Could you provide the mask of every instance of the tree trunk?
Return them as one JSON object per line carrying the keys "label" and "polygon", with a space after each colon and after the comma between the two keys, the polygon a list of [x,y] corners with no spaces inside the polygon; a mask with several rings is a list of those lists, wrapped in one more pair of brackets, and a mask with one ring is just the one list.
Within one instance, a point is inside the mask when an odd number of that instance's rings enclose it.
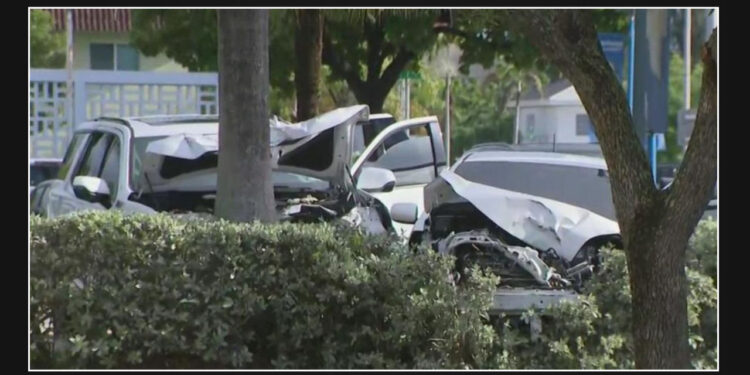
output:
{"label": "tree trunk", "polygon": [[637,368],[690,368],[687,317],[687,282],[684,269],[686,245],[707,204],[716,181],[716,105],[716,30],[704,50],[704,73],[700,104],[688,149],[671,188],[664,191],[657,191],[653,182],[648,163],[633,126],[624,91],[602,53],[589,12],[579,11],[520,10],[507,12],[505,21],[526,36],[573,84],[592,121],[608,167],[614,203],[627,257],[631,291],[635,360]]}
{"label": "tree trunk", "polygon": [[275,208],[272,184],[268,95],[269,91],[268,10],[218,10],[219,36],[219,108],[220,112],[218,178],[215,211],[215,215],[229,220],[245,222],[256,220],[267,222],[275,220]]}
{"label": "tree trunk", "polygon": [[670,232],[681,218],[662,213],[667,212],[660,196],[639,218],[638,224],[632,227],[625,240],[627,244],[627,260],[633,308],[632,317],[636,364],[640,368],[689,368],[690,362],[688,340],[687,302],[688,289],[685,271],[685,250],[690,234]]}
{"label": "tree trunk", "polygon": [[307,120],[317,115],[318,111],[321,63],[323,19],[320,9],[302,9],[296,11],[295,44],[295,55],[296,59],[295,72],[295,81],[297,101],[297,121]]}

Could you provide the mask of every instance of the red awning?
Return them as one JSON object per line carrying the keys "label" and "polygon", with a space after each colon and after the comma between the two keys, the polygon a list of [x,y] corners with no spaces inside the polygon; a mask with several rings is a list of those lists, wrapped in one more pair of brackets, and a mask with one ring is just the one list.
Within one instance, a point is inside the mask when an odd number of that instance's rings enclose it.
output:
{"label": "red awning", "polygon": [[[102,32],[129,32],[131,28],[131,16],[130,9],[73,9],[73,31],[79,31]],[[66,30],[67,9],[47,9],[53,16],[55,30]]]}

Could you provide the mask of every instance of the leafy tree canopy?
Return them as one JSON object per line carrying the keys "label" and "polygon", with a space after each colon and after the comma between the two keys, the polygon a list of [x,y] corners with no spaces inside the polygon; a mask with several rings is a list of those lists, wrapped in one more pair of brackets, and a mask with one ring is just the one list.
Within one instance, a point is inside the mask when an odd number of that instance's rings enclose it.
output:
{"label": "leafy tree canopy", "polygon": [[32,10],[30,18],[30,41],[31,59],[30,63],[32,68],[65,68],[65,54],[66,42],[64,33],[54,31],[53,19],[51,13],[43,10]]}

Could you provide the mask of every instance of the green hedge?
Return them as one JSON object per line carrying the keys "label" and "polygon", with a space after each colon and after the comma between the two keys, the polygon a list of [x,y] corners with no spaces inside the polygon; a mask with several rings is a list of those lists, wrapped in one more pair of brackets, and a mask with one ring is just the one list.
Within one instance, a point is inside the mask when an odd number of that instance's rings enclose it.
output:
{"label": "green hedge", "polygon": [[492,328],[482,323],[483,312],[487,310],[494,280],[482,277],[458,290],[446,281],[451,260],[423,250],[416,255],[397,242],[386,238],[369,237],[352,230],[325,225],[273,224],[236,224],[215,220],[181,220],[167,215],[125,216],[114,213],[90,213],[52,220],[35,217],[31,219],[31,368],[485,368],[493,338]]}
{"label": "green hedge", "polygon": [[[112,213],[90,213],[52,220],[31,218],[31,368],[540,368],[633,368],[630,322],[630,296],[624,252],[617,250],[606,251],[601,273],[587,285],[584,303],[553,308],[553,317],[545,317],[539,341],[532,341],[526,328],[514,319],[496,319],[485,325],[494,279],[480,276],[455,289],[446,278],[453,261],[425,250],[414,254],[398,241],[381,237],[368,237],[350,229],[321,224],[242,225],[216,220],[181,220],[167,215],[123,216]],[[689,319],[693,366],[697,368],[716,368],[716,222],[707,220],[699,225],[688,249]],[[49,322],[54,314],[57,328]]]}
{"label": "green hedge", "polygon": [[[602,271],[586,285],[582,304],[566,304],[552,308],[553,318],[544,320],[543,329],[539,341],[533,343],[528,335],[512,326],[508,319],[496,323],[498,338],[492,350],[495,354],[491,366],[506,368],[554,368],[571,369],[634,368],[633,346],[631,330],[631,299],[625,254],[622,250],[604,250]],[[698,225],[687,250],[687,274],[690,292],[688,300],[689,340],[693,367],[700,369],[717,369],[717,291],[716,286],[717,226],[715,221],[705,220]]]}

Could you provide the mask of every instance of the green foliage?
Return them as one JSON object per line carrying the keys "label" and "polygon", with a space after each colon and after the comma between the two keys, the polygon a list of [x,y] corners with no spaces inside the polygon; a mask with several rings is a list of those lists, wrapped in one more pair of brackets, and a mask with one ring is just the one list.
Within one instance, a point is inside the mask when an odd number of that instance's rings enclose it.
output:
{"label": "green foliage", "polygon": [[[671,162],[678,162],[682,159],[683,151],[682,147],[677,142],[677,119],[678,113],[684,106],[684,61],[679,54],[672,54],[670,61],[669,72],[669,77],[668,118],[668,126],[665,138],[667,149],[658,153],[658,161],[666,163]],[[702,83],[703,64],[696,64],[692,70],[690,79],[691,81],[691,108],[696,109],[700,98],[700,90]]]}
{"label": "green foliage", "polygon": [[132,11],[132,29],[130,36],[131,43],[143,53],[148,56],[155,56],[163,52],[168,57],[183,65],[191,71],[218,71],[217,16],[216,10],[208,9],[137,9]]}
{"label": "green foliage", "polygon": [[709,218],[700,222],[689,242],[687,253],[687,263],[690,268],[710,277],[714,280],[714,284],[716,284],[717,272],[717,254],[718,256],[717,245],[718,225],[716,220]]}
{"label": "green foliage", "polygon": [[65,68],[66,41],[64,32],[54,32],[54,25],[52,15],[49,11],[35,9],[30,11],[30,66],[33,68]]}
{"label": "green foliage", "polygon": [[445,368],[486,367],[493,335],[491,327],[482,323],[496,279],[480,277],[459,289],[446,281],[451,260],[427,251],[412,252],[399,242],[385,237],[369,237],[353,230],[326,225],[272,224],[237,224],[219,220],[182,220],[163,214],[148,216],[129,216],[109,212],[81,214],[53,220],[36,217],[31,218],[31,363],[33,368]]}
{"label": "green foliage", "polygon": [[[378,78],[390,61],[402,50],[410,51],[418,58],[432,47],[436,39],[436,35],[432,30],[434,15],[417,11],[403,11],[396,13],[383,10],[372,10],[362,11],[332,10],[325,12],[325,21],[326,31],[330,37],[333,48],[333,52],[354,69],[358,77],[363,81],[367,81],[368,74],[375,74]],[[368,72],[368,58],[370,53],[376,53],[380,63],[377,72]],[[346,79],[345,73],[332,66],[334,78]],[[371,41],[382,38],[380,45],[367,45]]]}
{"label": "green foliage", "polygon": [[[463,152],[478,143],[491,142],[513,142],[514,111],[506,111],[505,106],[513,97],[518,76],[508,72],[501,65],[493,76],[483,82],[466,77],[453,78],[451,85],[451,154],[453,158],[460,157]],[[446,80],[425,68],[422,72],[422,79],[411,81],[411,97],[410,110],[412,118],[433,115],[437,116],[441,124],[445,127],[445,92]],[[391,90],[383,110],[400,118],[402,113],[400,99],[400,82]],[[525,78],[526,71],[518,74]]]}
{"label": "green foliage", "polygon": [[[465,74],[468,70],[468,66],[475,63],[481,64],[485,67],[491,67],[498,58],[502,57],[522,69],[528,69],[547,72],[552,77],[557,77],[559,74],[524,37],[510,30],[506,19],[507,15],[504,10],[454,10],[455,22],[453,35],[459,35],[456,39],[464,53],[461,58],[461,69]],[[599,32],[623,32],[627,31],[629,11],[623,10],[605,9],[607,10],[591,10],[592,21]]]}
{"label": "green foliage", "polygon": [[[546,368],[630,368],[634,367],[630,317],[631,301],[625,255],[621,250],[604,250],[602,270],[585,288],[582,303],[554,306],[543,319],[542,331],[537,341],[532,341],[526,322],[535,312],[529,312],[520,318],[503,317],[485,325],[495,277],[478,276],[457,289],[446,279],[453,260],[422,249],[414,253],[392,238],[366,236],[354,230],[323,224],[237,224],[215,219],[180,219],[164,214],[148,216],[98,212],[55,219],[31,218],[31,363],[34,368]],[[693,367],[717,368],[717,293],[715,281],[716,223],[704,220],[691,239],[687,260],[689,333]]]}
{"label": "green foliage", "polygon": [[[496,354],[493,365],[512,368],[562,368],[577,369],[634,368],[631,317],[631,300],[625,254],[622,250],[605,250],[602,254],[604,260],[601,271],[585,288],[581,304],[562,304],[549,310],[553,317],[544,319],[542,334],[537,342],[532,342],[527,334],[512,327],[509,319],[496,323],[499,340],[493,350]],[[687,273],[689,290],[688,303],[688,318],[692,365],[699,369],[717,368],[717,291],[715,282],[716,242],[716,225],[714,221],[708,220],[700,223],[693,236],[688,250]]]}
{"label": "green foliage", "polygon": [[[130,35],[131,43],[145,55],[152,56],[162,53],[186,67],[191,71],[205,71],[214,72],[218,71],[218,39],[217,13],[215,9],[135,9],[133,13],[133,26]],[[272,108],[275,100],[291,97],[294,87],[292,77],[294,67],[293,30],[289,12],[282,10],[271,10],[269,22],[269,52],[270,80],[273,90],[271,96]]]}
{"label": "green foliage", "polygon": [[511,143],[513,139],[514,116],[503,109],[506,102],[503,96],[508,94],[502,88],[500,82],[490,81],[483,85],[475,80],[465,79],[456,81],[452,86],[452,124],[451,155],[454,159],[461,156],[464,151],[476,144],[488,142],[504,142]]}

